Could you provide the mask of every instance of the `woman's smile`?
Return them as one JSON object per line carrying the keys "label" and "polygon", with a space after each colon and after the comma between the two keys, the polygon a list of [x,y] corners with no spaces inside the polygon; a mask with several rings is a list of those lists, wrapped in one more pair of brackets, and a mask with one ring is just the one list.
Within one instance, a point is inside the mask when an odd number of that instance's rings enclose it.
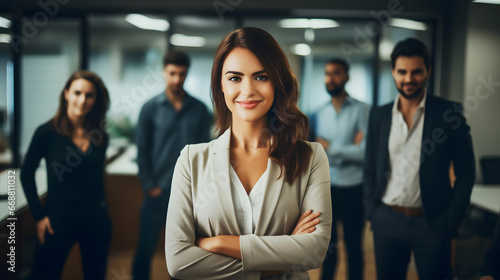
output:
{"label": "woman's smile", "polygon": [[263,100],[251,100],[247,101],[236,101],[239,105],[246,109],[252,109],[258,106],[262,101]]}

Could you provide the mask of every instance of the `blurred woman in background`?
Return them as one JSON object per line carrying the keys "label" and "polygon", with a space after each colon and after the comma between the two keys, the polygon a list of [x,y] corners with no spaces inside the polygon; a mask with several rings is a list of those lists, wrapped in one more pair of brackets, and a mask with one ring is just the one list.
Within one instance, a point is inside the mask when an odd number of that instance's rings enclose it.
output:
{"label": "blurred woman in background", "polygon": [[[37,224],[38,242],[32,272],[32,279],[59,279],[69,251],[77,241],[80,246],[84,278],[91,280],[105,279],[107,257],[111,236],[111,224],[106,207],[104,191],[104,174],[105,154],[109,138],[105,131],[105,114],[109,107],[109,96],[106,87],[97,75],[88,71],[76,71],[68,80],[60,95],[58,111],[52,119],[38,127],[32,139],[21,170],[21,181],[32,214]],[[43,207],[38,197],[35,179],[35,172],[42,158],[45,158],[47,173],[47,191],[46,202]]]}

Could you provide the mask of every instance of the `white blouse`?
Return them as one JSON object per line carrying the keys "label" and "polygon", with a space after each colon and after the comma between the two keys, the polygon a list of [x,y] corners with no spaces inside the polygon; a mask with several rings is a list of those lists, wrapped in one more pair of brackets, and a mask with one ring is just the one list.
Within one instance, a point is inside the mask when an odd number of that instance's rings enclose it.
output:
{"label": "white blouse", "polygon": [[265,182],[267,181],[270,160],[269,158],[266,170],[254,186],[248,195],[244,187],[232,166],[231,165],[230,180],[233,203],[235,208],[236,218],[242,234],[244,235],[249,234],[254,234],[256,225],[260,216],[265,190]]}

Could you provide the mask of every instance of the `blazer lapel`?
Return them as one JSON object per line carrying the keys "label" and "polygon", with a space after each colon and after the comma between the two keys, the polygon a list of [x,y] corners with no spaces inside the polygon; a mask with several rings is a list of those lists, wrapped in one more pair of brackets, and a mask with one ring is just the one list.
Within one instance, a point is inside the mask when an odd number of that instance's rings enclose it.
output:
{"label": "blazer lapel", "polygon": [[213,152],[210,163],[213,168],[212,177],[216,184],[215,188],[217,200],[223,217],[231,235],[240,236],[241,232],[239,228],[235,213],[230,177],[230,148],[231,128],[228,128],[217,140]]}
{"label": "blazer lapel", "polygon": [[383,112],[380,130],[381,135],[380,142],[382,146],[380,147],[381,151],[383,151],[382,155],[381,162],[384,166],[384,169],[386,172],[390,170],[389,151],[388,146],[392,122],[392,106],[387,106],[387,111]]}
{"label": "blazer lapel", "polygon": [[436,112],[435,103],[432,96],[428,94],[426,98],[424,123],[423,127],[422,136],[421,150],[420,167],[419,177],[420,177],[421,186],[425,185],[425,178],[422,174],[426,174],[426,170],[428,163],[433,161],[426,159],[429,155],[428,153],[424,153],[425,144],[430,144],[425,142],[433,139],[431,135],[432,131],[435,127]]}
{"label": "blazer lapel", "polygon": [[279,199],[284,182],[284,173],[278,180],[281,170],[278,164],[271,160],[269,167],[269,175],[265,184],[265,192],[264,197],[262,202],[262,206],[259,219],[255,230],[255,234],[260,235],[265,235],[269,224],[279,200]]}

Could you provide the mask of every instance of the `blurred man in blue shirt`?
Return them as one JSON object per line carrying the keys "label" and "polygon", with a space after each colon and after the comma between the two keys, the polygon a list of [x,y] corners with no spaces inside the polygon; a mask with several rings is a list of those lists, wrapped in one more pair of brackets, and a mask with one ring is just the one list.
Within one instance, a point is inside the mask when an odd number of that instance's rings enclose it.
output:
{"label": "blurred man in blue shirt", "polygon": [[321,143],[327,153],[329,159],[332,187],[331,191],[334,220],[332,224],[332,234],[330,244],[330,248],[324,261],[322,279],[331,280],[334,275],[337,257],[336,247],[337,241],[337,233],[336,222],[341,220],[343,224],[345,245],[346,245],[348,264],[348,280],[362,279],[363,269],[363,259],[361,245],[364,222],[362,198],[363,164],[365,144],[364,138],[370,107],[348,95],[345,89],[345,85],[349,79],[349,66],[345,60],[335,58],[327,61],[325,65],[325,83],[327,92],[331,95],[331,100],[310,117],[313,140]]}
{"label": "blurred man in blue shirt", "polygon": [[136,141],[138,149],[138,157],[139,175],[144,192],[144,200],[142,205],[140,218],[139,243],[133,263],[132,272],[135,280],[149,280],[151,258],[155,250],[160,233],[164,227],[170,194],[172,177],[177,159],[185,145],[210,141],[211,118],[206,107],[203,103],[189,95],[183,88],[190,62],[189,58],[185,53],[173,51],[168,53],[164,59],[164,75],[167,86],[166,90],[145,103],[140,114],[136,134]]}

